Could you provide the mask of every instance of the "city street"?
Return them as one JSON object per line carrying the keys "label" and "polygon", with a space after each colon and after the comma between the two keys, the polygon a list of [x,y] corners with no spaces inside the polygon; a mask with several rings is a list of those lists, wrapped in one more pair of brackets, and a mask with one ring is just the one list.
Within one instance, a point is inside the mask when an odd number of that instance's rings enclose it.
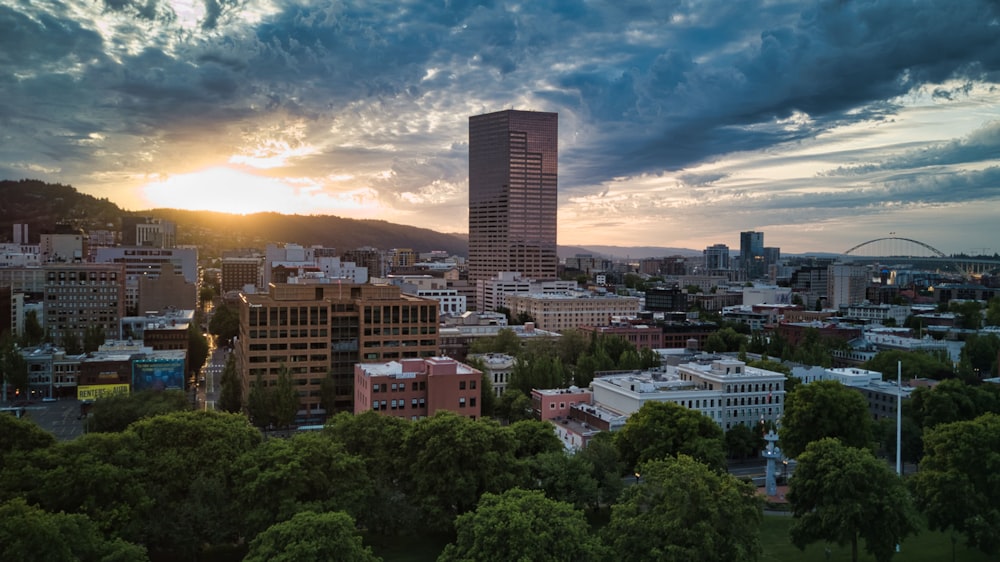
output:
{"label": "city street", "polygon": [[[210,349],[210,353],[205,365],[202,369],[200,377],[204,377],[204,382],[199,377],[198,387],[198,404],[200,409],[209,410],[214,410],[218,395],[222,372],[225,366],[228,354],[225,348],[215,347]],[[213,341],[209,335],[209,342]]]}

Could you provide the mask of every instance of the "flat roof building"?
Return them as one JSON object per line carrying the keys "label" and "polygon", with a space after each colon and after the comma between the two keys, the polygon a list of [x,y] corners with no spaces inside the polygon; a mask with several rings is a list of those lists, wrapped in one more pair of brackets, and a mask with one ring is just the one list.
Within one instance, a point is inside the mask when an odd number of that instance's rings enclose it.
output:
{"label": "flat roof building", "polygon": [[506,110],[469,117],[469,279],[473,281],[490,278],[500,271],[516,271],[534,279],[552,279],[557,277],[558,113]]}
{"label": "flat roof building", "polygon": [[358,363],[354,369],[354,413],[358,414],[370,410],[380,414],[414,420],[435,415],[438,411],[449,411],[473,419],[481,417],[481,390],[482,372],[448,357],[403,359],[384,363]]}

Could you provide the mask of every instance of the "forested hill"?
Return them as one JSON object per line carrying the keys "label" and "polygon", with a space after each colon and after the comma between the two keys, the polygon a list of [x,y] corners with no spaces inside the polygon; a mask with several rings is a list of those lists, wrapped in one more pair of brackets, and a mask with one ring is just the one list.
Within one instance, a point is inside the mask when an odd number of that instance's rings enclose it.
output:
{"label": "forested hill", "polygon": [[237,215],[213,212],[160,209],[134,212],[124,211],[111,202],[81,193],[71,186],[44,183],[36,180],[0,180],[0,242],[12,240],[12,224],[27,222],[31,241],[37,243],[40,233],[55,231],[56,224],[68,224],[85,230],[100,229],[119,230],[122,216],[135,215],[163,218],[177,223],[178,244],[197,244],[209,257],[226,248],[263,248],[268,242],[310,245],[318,244],[344,250],[367,246],[385,249],[399,247],[423,252],[437,250],[459,255],[467,254],[467,241],[463,236],[439,233],[435,231],[374,220],[358,220],[333,216],[309,216],[268,213]]}

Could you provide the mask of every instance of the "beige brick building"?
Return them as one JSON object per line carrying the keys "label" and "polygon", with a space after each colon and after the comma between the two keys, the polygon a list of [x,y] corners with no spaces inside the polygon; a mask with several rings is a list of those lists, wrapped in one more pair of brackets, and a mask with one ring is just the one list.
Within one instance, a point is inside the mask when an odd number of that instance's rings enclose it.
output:
{"label": "beige brick building", "polygon": [[543,330],[558,332],[583,326],[609,326],[613,317],[621,317],[636,316],[640,309],[640,302],[638,297],[624,297],[613,295],[593,295],[586,293],[567,293],[565,294],[523,294],[507,296],[507,303],[512,315],[516,316],[524,311],[534,319],[536,327]]}
{"label": "beige brick building", "polygon": [[240,312],[240,334],[236,345],[237,363],[247,392],[259,374],[266,385],[275,385],[281,368],[288,367],[300,397],[300,416],[313,418],[331,413],[328,404],[321,404],[321,385],[324,378],[332,377],[336,395],[333,407],[335,411],[353,411],[354,364],[361,362],[375,362],[435,356],[438,349],[438,301],[402,294],[398,287],[381,285],[327,284],[270,284],[268,294],[241,295]]}

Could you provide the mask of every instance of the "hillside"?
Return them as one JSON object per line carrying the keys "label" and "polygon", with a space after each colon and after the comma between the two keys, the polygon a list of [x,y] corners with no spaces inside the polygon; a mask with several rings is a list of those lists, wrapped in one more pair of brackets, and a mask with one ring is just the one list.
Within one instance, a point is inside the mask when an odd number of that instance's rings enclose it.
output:
{"label": "hillside", "polygon": [[269,242],[291,242],[307,245],[316,244],[344,249],[371,246],[383,249],[401,247],[423,252],[437,250],[459,255],[467,254],[467,242],[465,237],[376,220],[358,220],[332,216],[307,216],[264,213],[243,216],[214,212],[161,209],[132,212],[123,211],[110,201],[81,193],[71,186],[44,183],[36,180],[1,180],[0,186],[0,241],[11,241],[13,223],[28,223],[31,242],[37,243],[41,233],[54,231],[57,224],[68,224],[85,230],[102,229],[119,230],[122,216],[132,215],[158,217],[177,223],[178,243],[198,245],[205,256],[213,256],[228,248],[263,248]]}

